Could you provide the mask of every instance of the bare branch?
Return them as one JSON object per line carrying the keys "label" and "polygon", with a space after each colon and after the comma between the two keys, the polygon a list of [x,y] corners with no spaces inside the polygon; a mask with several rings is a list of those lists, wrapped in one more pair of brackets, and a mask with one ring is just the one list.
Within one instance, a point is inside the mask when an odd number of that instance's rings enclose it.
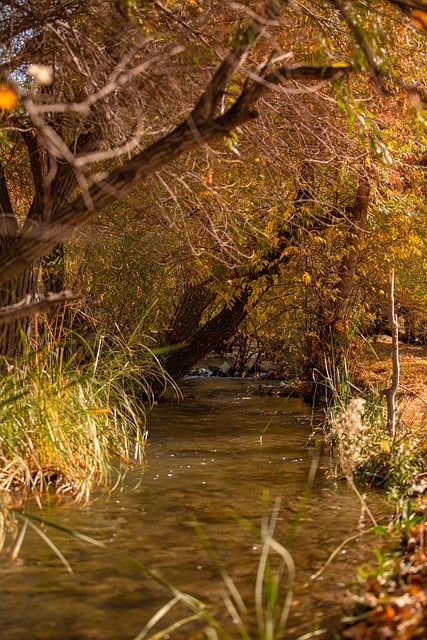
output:
{"label": "bare branch", "polygon": [[48,311],[52,306],[80,298],[70,291],[66,290],[58,294],[48,293],[44,299],[36,302],[31,302],[31,296],[27,295],[24,299],[15,304],[0,308],[0,324],[9,324],[20,318],[31,316],[35,315],[35,314]]}
{"label": "bare branch", "polygon": [[[53,213],[49,221],[33,227],[26,235],[17,240],[12,249],[6,252],[0,259],[0,284],[6,283],[91,218],[94,214],[127,194],[139,183],[185,152],[197,148],[203,144],[227,135],[238,126],[258,116],[254,106],[261,96],[269,91],[269,84],[276,84],[291,80],[333,80],[342,77],[351,69],[350,65],[312,67],[304,65],[284,67],[268,75],[266,85],[251,81],[246,83],[238,99],[224,114],[213,121],[209,119],[196,127],[192,115],[170,133],[129,160],[100,180],[72,202]],[[199,105],[204,104],[202,97],[195,109],[200,117]],[[222,63],[228,68],[229,62]],[[206,104],[212,104],[208,99]],[[211,92],[211,85],[207,91]]]}
{"label": "bare branch", "polygon": [[266,23],[265,19],[261,21],[256,15],[248,28],[237,33],[232,48],[214,75],[212,79],[193,110],[190,117],[192,121],[195,125],[211,120],[232,77],[244,62],[249,52],[258,39],[265,31],[266,27]]}
{"label": "bare branch", "polygon": [[[126,71],[125,69],[126,63],[130,60],[121,61],[111,73],[104,86],[90,95],[88,95],[86,99],[79,102],[65,103],[53,103],[37,104],[36,109],[37,113],[67,113],[72,112],[85,114],[89,112],[92,106],[102,99],[104,99],[119,88],[129,83],[132,79],[146,71],[153,63],[160,60],[164,60],[164,51],[162,54],[154,55],[137,66]],[[173,56],[183,52],[185,47],[177,46],[172,49],[168,55]]]}
{"label": "bare branch", "polygon": [[392,331],[392,378],[390,386],[382,392],[386,395],[387,411],[387,427],[389,435],[395,438],[396,434],[396,394],[399,387],[400,377],[399,346],[399,335],[398,318],[395,312],[394,283],[394,269],[392,269],[389,276],[388,307],[388,311],[389,319]]}

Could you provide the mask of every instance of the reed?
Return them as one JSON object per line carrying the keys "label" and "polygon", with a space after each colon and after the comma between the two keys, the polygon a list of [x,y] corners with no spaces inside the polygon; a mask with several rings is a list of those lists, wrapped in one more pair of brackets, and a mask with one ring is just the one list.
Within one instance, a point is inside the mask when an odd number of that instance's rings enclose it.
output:
{"label": "reed", "polygon": [[86,362],[77,366],[74,357],[65,357],[67,346],[64,341],[57,345],[54,340],[42,348],[28,353],[23,361],[8,365],[0,386],[0,494],[17,491],[38,496],[47,493],[67,494],[76,500],[87,500],[95,488],[102,486],[110,490],[119,482],[128,465],[142,462],[146,437],[146,406],[143,401],[151,398],[149,379],[157,378],[168,384],[155,354],[142,344],[136,333],[126,341],[117,333],[113,335],[100,334],[94,341],[94,347],[86,346]]}
{"label": "reed", "polygon": [[336,473],[345,477],[354,489],[354,481],[385,488],[390,499],[400,510],[401,500],[405,500],[422,467],[422,444],[417,436],[400,420],[399,407],[397,407],[396,418],[398,429],[391,432],[388,427],[388,412],[384,393],[377,389],[360,389],[352,381],[344,359],[340,367],[329,365],[325,383],[327,402],[324,427],[327,441],[336,455],[334,459],[337,463]]}

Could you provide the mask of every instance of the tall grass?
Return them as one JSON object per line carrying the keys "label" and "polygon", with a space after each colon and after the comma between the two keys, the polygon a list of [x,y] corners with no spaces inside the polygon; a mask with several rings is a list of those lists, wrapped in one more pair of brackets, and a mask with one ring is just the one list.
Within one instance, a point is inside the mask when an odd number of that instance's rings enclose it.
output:
{"label": "tall grass", "polygon": [[91,348],[86,344],[86,362],[77,366],[73,357],[65,358],[67,345],[52,341],[41,349],[28,353],[24,359],[11,365],[4,364],[6,371],[0,385],[0,492],[19,491],[39,495],[51,489],[60,494],[67,494],[78,500],[87,500],[95,488],[101,486],[111,488],[119,481],[124,467],[143,459],[146,436],[144,400],[150,399],[149,379],[162,379],[164,384],[168,383],[154,354],[138,341],[136,333],[126,341],[119,335],[99,335]]}
{"label": "tall grass", "polygon": [[352,381],[344,359],[340,367],[331,365],[327,369],[325,384],[327,402],[325,427],[329,441],[335,453],[340,472],[353,487],[354,480],[372,485],[384,487],[387,491],[391,501],[399,504],[400,499],[405,499],[422,466],[422,445],[414,433],[404,425],[397,412],[397,426],[396,433],[391,435],[387,428],[387,410],[384,393],[377,389],[360,389]]}
{"label": "tall grass", "polygon": [[[277,640],[284,637],[292,602],[296,571],[294,561],[288,549],[278,541],[274,534],[280,510],[280,500],[276,500],[271,513],[264,512],[259,533],[261,543],[260,552],[254,587],[255,631],[255,637],[265,640]],[[251,620],[251,605],[244,601],[236,585],[221,562],[199,524],[196,522],[196,530],[219,573],[227,590],[223,597],[223,602],[229,618],[233,623],[237,630],[241,640],[251,640],[254,636],[253,624]],[[211,629],[211,638],[230,637],[221,629]]]}

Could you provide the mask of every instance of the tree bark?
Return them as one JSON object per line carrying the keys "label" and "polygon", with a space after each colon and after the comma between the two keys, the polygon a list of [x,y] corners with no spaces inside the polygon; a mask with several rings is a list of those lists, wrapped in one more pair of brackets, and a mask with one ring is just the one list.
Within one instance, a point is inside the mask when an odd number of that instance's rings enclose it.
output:
{"label": "tree bark", "polygon": [[[12,206],[3,165],[0,162],[0,252],[12,251],[18,229],[18,224]],[[31,325],[31,317],[22,317],[18,322],[13,322],[6,325],[0,325],[0,355],[13,356],[21,351],[30,331]],[[33,292],[37,287],[37,266],[31,267],[19,275],[6,286],[0,287],[0,307],[5,307],[13,305],[26,296],[29,291]]]}
{"label": "tree bark", "polygon": [[364,173],[360,176],[358,188],[354,204],[348,211],[348,219],[351,226],[347,244],[347,253],[342,262],[339,271],[339,281],[337,289],[337,297],[332,319],[330,323],[330,331],[337,345],[341,339],[345,344],[347,341],[347,335],[346,316],[352,291],[353,291],[360,251],[360,246],[364,233],[365,235],[368,215],[369,200],[370,192],[370,184],[368,176]]}
{"label": "tree bark", "polygon": [[[34,189],[34,195],[23,228],[19,230],[17,219],[13,210],[8,189],[4,168],[0,163],[0,261],[5,254],[13,255],[22,240],[31,234],[49,224],[49,220],[70,196],[77,185],[76,175],[72,167],[66,163],[56,165],[49,184],[46,180],[46,154],[41,148],[34,130],[25,130],[22,134],[27,151]],[[10,278],[4,279],[0,288],[0,308],[14,306],[22,300],[30,299],[29,314],[20,314],[19,318],[14,317],[7,323],[0,323],[0,354],[11,360],[21,354],[32,340],[33,319],[30,306],[39,302],[39,278],[41,266],[43,276],[42,280],[46,292],[52,291],[58,293],[64,289],[64,278],[62,244],[55,243],[50,254],[46,257],[45,271],[41,254],[27,263],[27,267],[18,271]],[[95,141],[92,134],[81,134],[76,142],[75,146],[79,152],[93,148]]]}
{"label": "tree bark", "polygon": [[230,306],[224,308],[205,324],[196,330],[186,343],[178,349],[171,352],[169,356],[165,359],[163,365],[167,373],[175,380],[177,380],[190,371],[193,366],[224,342],[233,336],[240,324],[247,315],[247,306],[250,296],[250,287],[244,289]]}
{"label": "tree bark", "polygon": [[0,162],[0,252],[4,252],[8,250],[15,238],[18,229],[18,225],[13,211],[3,165]]}
{"label": "tree bark", "polygon": [[170,345],[173,347],[185,342],[195,333],[200,325],[204,312],[214,300],[215,294],[212,285],[209,281],[186,286],[175,312],[171,326],[164,334],[162,339],[163,345]]}

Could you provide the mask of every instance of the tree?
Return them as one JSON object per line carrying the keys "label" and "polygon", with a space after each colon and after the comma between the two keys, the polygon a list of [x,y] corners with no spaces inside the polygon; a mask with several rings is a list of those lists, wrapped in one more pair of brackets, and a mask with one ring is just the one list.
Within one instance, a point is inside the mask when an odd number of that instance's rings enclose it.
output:
{"label": "tree", "polygon": [[[35,130],[24,124],[24,141],[28,150],[35,191],[25,222],[20,230],[13,215],[5,179],[1,193],[5,196],[1,211],[10,223],[5,229],[4,243],[5,249],[1,258],[3,269],[1,280],[4,287],[3,306],[29,294],[36,295],[40,258],[100,210],[128,192],[139,182],[177,156],[203,143],[226,134],[243,122],[255,117],[254,104],[270,84],[299,79],[332,79],[343,74],[342,68],[301,65],[297,67],[279,69],[266,76],[266,86],[254,81],[246,82],[237,101],[222,115],[216,116],[218,105],[232,76],[240,67],[254,44],[265,30],[265,24],[256,17],[247,28],[239,31],[233,46],[216,72],[189,116],[169,133],[114,169],[109,175],[86,187],[86,178],[81,167],[103,159],[110,154],[92,152],[102,141],[102,126],[95,108],[101,97],[108,97],[150,65],[157,56],[153,53],[136,68],[132,68],[121,47],[117,45],[117,37],[131,22],[118,3],[110,3],[107,27],[109,32],[100,70],[91,68],[89,77],[79,77],[81,88],[87,94],[77,102],[52,104],[52,92],[40,90],[35,96],[29,93],[22,102]],[[18,71],[26,60],[32,57],[44,35],[42,27],[38,30],[44,12],[48,12],[54,26],[49,29],[56,40],[56,47],[43,51],[43,61],[47,63],[49,55],[55,60],[59,43],[64,43],[77,72],[84,76],[86,70],[73,51],[76,42],[68,41],[58,28],[64,7],[56,4],[57,13],[51,14],[51,5],[47,2],[26,15],[28,22],[17,22],[18,30],[9,41],[24,39],[10,66]],[[75,35],[76,25],[82,26],[83,12],[79,2],[66,9],[70,18],[65,29]],[[2,354],[14,355],[17,348],[15,337],[9,332],[0,342]],[[104,85],[96,89],[105,73],[105,61],[115,65]],[[40,84],[46,83],[40,75],[48,67],[32,65]],[[3,11],[13,17],[20,5],[6,6]],[[81,193],[67,205],[63,204],[79,186]],[[139,54],[145,42],[134,44],[130,34],[129,41]],[[34,36],[29,40],[23,35],[28,28],[34,29]],[[90,52],[92,62],[97,63],[97,48]],[[106,104],[104,113],[108,116],[112,104]],[[65,141],[71,127],[71,144]],[[268,18],[275,19],[277,11]],[[71,115],[72,127],[68,124]],[[95,75],[97,70],[102,78]]]}
{"label": "tree", "polygon": [[[406,85],[399,68],[380,64],[373,46],[380,48],[374,31],[365,32],[358,24],[367,16],[363,3],[355,3],[351,13],[342,2],[314,3],[310,10],[280,2],[266,2],[259,14],[250,9],[239,11],[223,2],[211,2],[205,12],[195,3],[182,2],[177,6],[159,2],[137,8],[132,3],[100,1],[90,5],[78,2],[3,3],[3,71],[20,82],[29,62],[36,81],[22,89],[22,107],[2,120],[9,133],[9,147],[2,165],[1,204],[4,231],[0,264],[3,305],[14,303],[25,295],[36,296],[40,259],[98,212],[130,193],[140,183],[182,155],[228,136],[233,130],[258,118],[257,108],[270,93],[278,103],[283,89],[312,92],[353,72],[352,64],[341,61],[355,42],[357,68],[371,73],[380,87],[391,81]],[[17,182],[10,173],[12,154],[28,155],[33,185],[27,211],[18,194],[11,193]],[[325,33],[326,16],[337,29],[348,29],[350,35],[336,60],[331,42],[313,47]],[[10,324],[0,340],[0,352],[11,356],[18,350],[17,328]],[[369,16],[375,16],[394,3],[413,13],[422,11],[423,5],[417,2],[379,2]],[[301,62],[285,65],[278,52],[293,43]],[[195,58],[196,45],[207,42],[208,63],[199,64]],[[181,120],[176,115],[177,100],[170,93],[170,79],[179,89]],[[212,55],[220,50],[220,61],[213,70]],[[227,22],[239,23],[233,38]],[[313,49],[309,51],[304,37],[309,32]],[[248,294],[243,292],[239,305],[244,309]],[[296,28],[305,30],[291,44]],[[26,218],[20,226],[16,218],[19,212]],[[211,68],[210,79],[206,84],[206,67]],[[297,27],[289,29],[289,15]],[[169,69],[176,60],[175,76]],[[422,92],[416,83],[410,90]],[[228,49],[224,40],[233,41]]]}

